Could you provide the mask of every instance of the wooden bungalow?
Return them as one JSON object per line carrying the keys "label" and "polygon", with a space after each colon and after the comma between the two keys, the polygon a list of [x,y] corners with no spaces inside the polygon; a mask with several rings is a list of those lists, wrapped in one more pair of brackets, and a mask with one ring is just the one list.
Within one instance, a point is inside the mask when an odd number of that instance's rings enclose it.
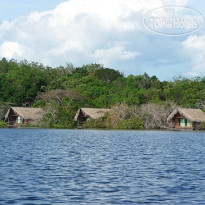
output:
{"label": "wooden bungalow", "polygon": [[170,114],[167,120],[168,122],[172,122],[174,124],[174,128],[179,129],[188,129],[197,130],[199,126],[202,122],[205,122],[205,114],[202,110],[198,109],[191,109],[181,108],[177,108]]}
{"label": "wooden bungalow", "polygon": [[43,110],[40,108],[33,108],[15,107],[10,107],[5,116],[5,122],[13,126],[19,126],[23,124],[33,123],[39,120],[43,117]]}
{"label": "wooden bungalow", "polygon": [[106,109],[90,108],[80,108],[77,112],[75,116],[75,121],[77,121],[77,127],[80,128],[81,128],[83,124],[86,120],[93,119],[97,119],[103,117],[105,114],[110,112],[112,110],[110,109]]}

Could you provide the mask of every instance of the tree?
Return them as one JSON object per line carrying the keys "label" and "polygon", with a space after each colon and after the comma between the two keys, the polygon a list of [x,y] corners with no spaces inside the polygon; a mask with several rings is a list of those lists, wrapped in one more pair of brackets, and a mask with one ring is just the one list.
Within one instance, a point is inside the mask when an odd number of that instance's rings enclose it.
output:
{"label": "tree", "polygon": [[99,68],[101,69],[97,69],[94,74],[99,80],[102,80],[108,82],[106,83],[111,83],[116,80],[118,79],[116,78],[123,77],[123,76],[120,72],[113,69],[105,68]]}
{"label": "tree", "polygon": [[167,102],[165,103],[155,104],[151,103],[142,105],[139,112],[139,116],[143,119],[143,123],[145,128],[148,129],[164,128],[165,129],[172,127],[172,125],[169,121],[168,123],[167,120],[168,117],[173,111],[177,107],[176,104],[172,103],[167,103]]}
{"label": "tree", "polygon": [[69,89],[63,90],[57,89],[59,90],[52,90],[45,92],[47,93],[40,94],[37,98],[37,100],[45,100],[43,101],[48,102],[52,101],[57,103],[62,106],[64,105],[64,101],[66,98],[70,98],[69,99],[71,105],[72,103],[75,99],[82,99],[82,96],[80,92],[75,90]]}

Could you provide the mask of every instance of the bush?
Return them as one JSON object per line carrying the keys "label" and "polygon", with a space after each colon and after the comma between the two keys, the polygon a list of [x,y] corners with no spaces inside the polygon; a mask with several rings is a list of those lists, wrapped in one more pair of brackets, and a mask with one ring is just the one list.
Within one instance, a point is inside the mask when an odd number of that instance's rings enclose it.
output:
{"label": "bush", "polygon": [[142,130],[144,129],[142,120],[138,118],[133,118],[135,117],[128,119],[121,120],[118,124],[117,123],[116,129],[133,129]]}
{"label": "bush", "polygon": [[201,130],[205,130],[205,123],[201,123],[199,126],[200,131]]}
{"label": "bush", "polygon": [[43,117],[39,122],[40,127],[44,128],[48,128],[52,127],[53,123],[54,125],[54,120],[52,114],[50,113],[46,113]]}
{"label": "bush", "polygon": [[3,121],[0,121],[0,128],[5,128],[9,126]]}
{"label": "bush", "polygon": [[59,129],[73,129],[75,127],[75,123],[72,123],[67,125],[58,123],[59,124],[54,124],[50,127],[52,128]]}
{"label": "bush", "polygon": [[44,107],[46,104],[47,103],[43,100],[40,100],[36,101],[33,105],[34,108]]}
{"label": "bush", "polygon": [[40,125],[35,123],[36,124],[23,124],[19,127],[24,128],[41,128],[41,126]]}
{"label": "bush", "polygon": [[105,122],[103,118],[98,118],[100,119],[90,119],[86,121],[83,125],[83,128],[106,128]]}

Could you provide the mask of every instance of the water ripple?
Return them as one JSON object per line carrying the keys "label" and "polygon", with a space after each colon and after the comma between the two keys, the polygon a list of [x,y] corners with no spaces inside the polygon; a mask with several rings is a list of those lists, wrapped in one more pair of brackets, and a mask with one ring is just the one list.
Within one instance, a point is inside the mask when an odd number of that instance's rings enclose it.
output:
{"label": "water ripple", "polygon": [[181,204],[205,204],[205,162],[204,158],[205,154],[205,136],[203,132],[165,132],[143,131],[108,131],[62,130],[47,130],[41,129],[37,130],[21,129],[0,129],[0,204],[81,204]]}

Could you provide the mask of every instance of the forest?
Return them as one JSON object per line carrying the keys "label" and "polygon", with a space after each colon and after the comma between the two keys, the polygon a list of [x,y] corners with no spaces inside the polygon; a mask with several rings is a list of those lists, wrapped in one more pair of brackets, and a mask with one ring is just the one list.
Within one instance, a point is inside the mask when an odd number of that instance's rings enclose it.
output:
{"label": "forest", "polygon": [[146,72],[142,75],[130,75],[126,76],[117,70],[111,68],[107,68],[99,64],[92,64],[75,67],[69,63],[64,66],[53,68],[34,62],[10,60],[3,58],[0,62],[0,117],[2,120],[8,108],[12,106],[33,107],[40,107],[44,109],[45,113],[44,118],[35,126],[55,128],[75,128],[76,124],[74,118],[76,112],[80,107],[101,108],[112,108],[116,113],[112,115],[107,115],[101,119],[91,121],[85,124],[85,127],[94,128],[144,129],[167,128],[166,118],[174,108],[178,107],[195,108],[199,108],[205,111],[205,77],[188,78],[182,77],[176,77],[171,81],[161,81],[155,76],[149,76]]}

